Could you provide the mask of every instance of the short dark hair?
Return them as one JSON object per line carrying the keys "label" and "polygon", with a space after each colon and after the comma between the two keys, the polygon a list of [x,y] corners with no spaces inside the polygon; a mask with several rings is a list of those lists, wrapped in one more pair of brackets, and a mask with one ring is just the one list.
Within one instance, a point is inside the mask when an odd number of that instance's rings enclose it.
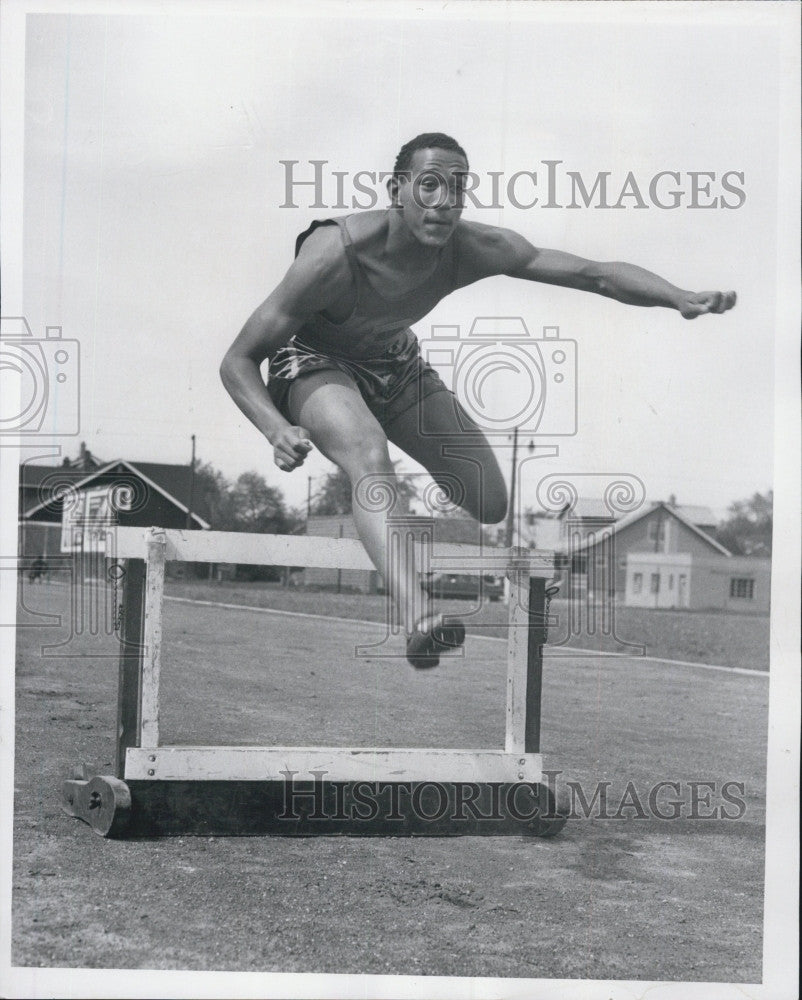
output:
{"label": "short dark hair", "polygon": [[435,148],[455,152],[462,156],[468,165],[468,157],[461,145],[454,138],[442,133],[435,132],[431,133],[423,133],[405,143],[401,148],[396,159],[394,170],[394,175],[410,172],[413,154],[418,150],[431,149]]}

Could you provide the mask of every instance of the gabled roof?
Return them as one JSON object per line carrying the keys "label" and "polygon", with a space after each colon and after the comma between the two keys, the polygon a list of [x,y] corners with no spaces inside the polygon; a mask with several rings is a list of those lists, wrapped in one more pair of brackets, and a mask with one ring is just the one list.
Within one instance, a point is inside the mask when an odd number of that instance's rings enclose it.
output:
{"label": "gabled roof", "polygon": [[[559,519],[572,518],[586,518],[616,520],[619,525],[625,518],[617,519],[610,511],[604,500],[595,498],[588,498],[578,497],[573,505],[567,504],[557,516]],[[696,526],[716,526],[717,520],[712,510],[708,507],[700,505],[680,505],[665,503],[666,509],[678,514],[680,518]]]}
{"label": "gabled roof", "polygon": [[[160,463],[132,463],[125,460],[114,460],[89,473],[61,466],[51,467],[22,464],[21,469],[21,483],[25,486],[37,486],[48,476],[57,473],[60,481],[70,481],[75,489],[85,488],[94,480],[123,469],[140,478],[151,488],[187,514],[192,474],[189,466],[179,466]],[[38,502],[23,513],[23,517],[28,518],[54,501]],[[202,529],[209,529],[211,525],[193,511],[192,518]]]}
{"label": "gabled roof", "polygon": [[[731,557],[732,553],[708,534],[683,515],[678,508],[669,505],[663,502],[655,502],[646,507],[642,508],[624,517],[611,526],[611,532],[615,534],[648,516],[658,509],[661,509],[676,519],[710,546],[724,556]],[[577,547],[577,551],[592,547],[599,542],[593,538],[589,538]]]}
{"label": "gabled roof", "polygon": [[697,505],[669,505],[669,509],[678,513],[688,521],[697,526],[715,526],[718,522],[718,520],[713,512],[709,507]]}

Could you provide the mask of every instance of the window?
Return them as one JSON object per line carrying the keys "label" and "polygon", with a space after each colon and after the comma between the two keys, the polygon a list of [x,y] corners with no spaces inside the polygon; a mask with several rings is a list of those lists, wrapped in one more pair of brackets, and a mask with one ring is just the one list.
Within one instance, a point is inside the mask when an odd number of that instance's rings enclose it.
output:
{"label": "window", "polygon": [[635,573],[633,576],[633,594],[639,594],[642,592],[643,580],[643,573]]}
{"label": "window", "polygon": [[663,541],[665,537],[665,532],[666,522],[662,519],[650,521],[648,525],[648,539],[651,541]]}
{"label": "window", "polygon": [[651,576],[651,583],[650,592],[653,594],[658,594],[660,590],[660,573],[652,573]]}
{"label": "window", "polygon": [[674,587],[674,576],[672,573],[669,577],[668,589],[673,591]]}
{"label": "window", "polygon": [[731,578],[730,585],[730,598],[748,599],[750,600],[754,599],[754,579],[750,578]]}

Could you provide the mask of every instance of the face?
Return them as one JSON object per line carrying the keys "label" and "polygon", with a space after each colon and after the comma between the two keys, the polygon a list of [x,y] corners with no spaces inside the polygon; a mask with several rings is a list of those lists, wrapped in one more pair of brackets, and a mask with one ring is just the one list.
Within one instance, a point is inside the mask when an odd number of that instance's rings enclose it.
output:
{"label": "face", "polygon": [[464,176],[469,168],[465,158],[457,152],[435,149],[418,150],[413,154],[410,179],[403,178],[398,181],[397,200],[404,223],[416,240],[425,246],[438,247],[444,245],[451,236],[463,210],[463,196]]}

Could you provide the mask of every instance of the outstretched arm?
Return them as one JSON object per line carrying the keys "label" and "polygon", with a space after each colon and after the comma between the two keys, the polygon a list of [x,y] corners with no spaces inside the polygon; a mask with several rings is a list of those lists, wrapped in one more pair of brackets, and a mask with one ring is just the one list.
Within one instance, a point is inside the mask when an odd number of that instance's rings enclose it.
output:
{"label": "outstretched arm", "polygon": [[692,319],[705,313],[722,313],[732,308],[737,300],[735,292],[706,291],[696,292],[680,289],[657,275],[635,265],[617,262],[611,263],[590,261],[561,251],[536,248],[516,233],[507,230],[500,242],[505,263],[501,272],[515,277],[589,291],[615,299],[623,303],[642,306],[662,306],[678,310],[685,319]]}

